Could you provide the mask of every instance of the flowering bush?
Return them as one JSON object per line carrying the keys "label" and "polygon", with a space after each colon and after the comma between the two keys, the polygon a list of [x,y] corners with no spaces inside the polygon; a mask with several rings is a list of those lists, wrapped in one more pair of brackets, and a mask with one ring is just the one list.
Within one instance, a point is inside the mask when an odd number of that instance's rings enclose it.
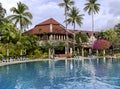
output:
{"label": "flowering bush", "polygon": [[93,45],[93,48],[98,50],[102,50],[107,49],[111,46],[110,45],[109,41],[101,39],[97,40],[96,40]]}

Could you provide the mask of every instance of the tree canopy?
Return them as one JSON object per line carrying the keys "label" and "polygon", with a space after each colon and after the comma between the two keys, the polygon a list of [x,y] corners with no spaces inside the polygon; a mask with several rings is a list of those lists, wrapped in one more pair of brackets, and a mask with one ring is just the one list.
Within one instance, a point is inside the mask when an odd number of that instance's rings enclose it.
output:
{"label": "tree canopy", "polygon": [[93,48],[98,50],[102,50],[107,49],[111,46],[110,45],[109,41],[101,39],[97,40],[96,40],[93,45]]}
{"label": "tree canopy", "polygon": [[33,24],[31,23],[32,15],[30,12],[27,11],[29,10],[28,6],[23,3],[19,2],[17,4],[17,8],[15,7],[13,7],[9,10],[14,13],[13,14],[13,15],[8,16],[8,19],[11,21],[15,22],[15,26],[16,24],[20,24],[19,25],[21,32],[24,32],[25,28],[27,28],[29,24]]}
{"label": "tree canopy", "polygon": [[100,35],[98,35],[100,39],[102,39],[110,41],[111,43],[116,39],[117,35],[117,34],[113,29],[109,29],[104,31],[103,31],[98,34]]}

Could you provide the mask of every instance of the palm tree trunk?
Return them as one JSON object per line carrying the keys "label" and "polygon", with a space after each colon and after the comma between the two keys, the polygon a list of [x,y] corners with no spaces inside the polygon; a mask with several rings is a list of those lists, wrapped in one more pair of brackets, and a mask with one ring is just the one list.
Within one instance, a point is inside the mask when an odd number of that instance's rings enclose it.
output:
{"label": "palm tree trunk", "polygon": [[7,58],[9,55],[9,49],[7,47]]}
{"label": "palm tree trunk", "polygon": [[51,52],[49,47],[48,51],[49,55],[49,59],[51,56]]}
{"label": "palm tree trunk", "polygon": [[[20,36],[19,41],[21,42],[22,30],[22,20],[20,18],[20,32],[19,30]],[[20,49],[20,54],[22,57],[22,49]]]}
{"label": "palm tree trunk", "polygon": [[22,22],[20,18],[20,31],[19,32],[20,36],[20,40],[21,40],[22,30]]}
{"label": "palm tree trunk", "polygon": [[94,33],[94,13],[92,11],[92,37]]}
{"label": "palm tree trunk", "polygon": [[92,38],[92,45],[94,42],[93,36],[94,34],[94,14],[92,10],[92,36],[91,34]]}
{"label": "palm tree trunk", "polygon": [[22,50],[21,48],[20,53],[21,57],[23,55]]}
{"label": "palm tree trunk", "polygon": [[103,51],[103,56],[105,56],[105,48]]}
{"label": "palm tree trunk", "polygon": [[20,53],[20,60],[22,60],[22,57],[23,53],[21,48]]}
{"label": "palm tree trunk", "polygon": [[[74,36],[73,41],[74,53],[75,55],[75,33],[72,35]],[[75,22],[73,28],[74,30],[75,32]]]}
{"label": "palm tree trunk", "polygon": [[7,57],[7,61],[8,61],[9,53],[8,44],[7,42],[6,53]]}
{"label": "palm tree trunk", "polygon": [[96,56],[98,56],[98,48],[96,51]]}
{"label": "palm tree trunk", "polygon": [[84,58],[84,48],[82,46],[82,55]]}
{"label": "palm tree trunk", "polygon": [[66,34],[67,43],[66,47],[67,53],[66,54],[70,53],[69,52],[69,49],[68,38],[67,25],[67,20],[66,22],[67,18],[67,9],[65,7],[65,15],[66,27],[65,26]]}

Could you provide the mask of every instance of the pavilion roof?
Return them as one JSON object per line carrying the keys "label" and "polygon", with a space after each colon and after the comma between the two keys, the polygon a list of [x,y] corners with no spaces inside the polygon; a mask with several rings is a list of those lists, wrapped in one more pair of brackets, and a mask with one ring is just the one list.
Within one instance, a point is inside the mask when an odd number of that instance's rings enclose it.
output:
{"label": "pavilion roof", "polygon": [[[66,32],[65,27],[54,19],[52,18],[49,19],[44,21],[38,24],[33,28],[25,32],[25,33],[30,34],[35,34],[36,35],[43,34],[47,33],[45,34],[66,34]],[[78,33],[79,32],[83,34],[85,34],[89,37],[91,37],[92,33],[92,31],[81,30],[77,30],[67,29],[67,33],[70,34]],[[52,24],[52,33],[50,30],[50,24]]]}
{"label": "pavilion roof", "polygon": [[52,18],[49,19],[44,21],[36,25],[36,26],[47,25],[51,24],[56,25],[62,25],[54,19]]}
{"label": "pavilion roof", "polygon": [[[48,33],[57,34],[66,34],[66,30],[65,30],[64,26],[63,26],[58,22],[52,18],[51,18],[47,20],[42,22],[41,23],[36,25],[35,27],[24,33],[33,34],[37,34],[35,35],[40,34]],[[50,32],[50,24],[52,24],[52,32]]]}

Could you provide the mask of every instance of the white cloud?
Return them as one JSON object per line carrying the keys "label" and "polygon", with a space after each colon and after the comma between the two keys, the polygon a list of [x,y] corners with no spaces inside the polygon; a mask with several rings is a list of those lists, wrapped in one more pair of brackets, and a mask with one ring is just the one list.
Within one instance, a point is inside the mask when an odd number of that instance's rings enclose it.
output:
{"label": "white cloud", "polygon": [[[33,18],[32,22],[34,24],[30,27],[34,27],[37,24],[52,17],[53,18],[54,18],[62,24],[63,24],[64,18],[64,9],[57,6],[61,2],[63,2],[63,0],[0,0],[0,1],[5,9],[7,10],[7,15],[10,15],[11,14],[9,10],[11,7],[16,6],[17,2],[19,2],[20,1],[24,3],[29,7],[30,11],[33,15]],[[107,29],[112,27],[119,22],[120,22],[119,15],[120,17],[120,4],[119,6],[120,1],[118,0],[98,0],[98,4],[99,3],[101,4],[100,9],[100,10],[99,14],[96,14],[95,17],[95,30],[100,30]],[[82,0],[80,1],[78,0],[74,0],[76,4],[75,4],[80,10],[80,14],[85,14],[83,22],[83,25],[81,27],[77,26],[76,25],[76,29],[89,30],[91,30],[91,16],[88,15],[87,12],[85,12],[83,11],[84,5],[86,2],[86,0]],[[70,29],[74,28],[71,26],[69,26]]]}
{"label": "white cloud", "polygon": [[120,16],[120,8],[119,10],[120,6],[120,1],[112,1],[111,3],[110,1],[109,8],[110,6],[109,13],[112,14],[113,14],[113,16],[117,17],[115,16]]}
{"label": "white cloud", "polygon": [[1,4],[2,2],[3,9],[4,7],[7,11],[8,16],[10,13],[10,8],[14,6],[16,6],[16,2],[18,2],[18,0],[0,0]]}

